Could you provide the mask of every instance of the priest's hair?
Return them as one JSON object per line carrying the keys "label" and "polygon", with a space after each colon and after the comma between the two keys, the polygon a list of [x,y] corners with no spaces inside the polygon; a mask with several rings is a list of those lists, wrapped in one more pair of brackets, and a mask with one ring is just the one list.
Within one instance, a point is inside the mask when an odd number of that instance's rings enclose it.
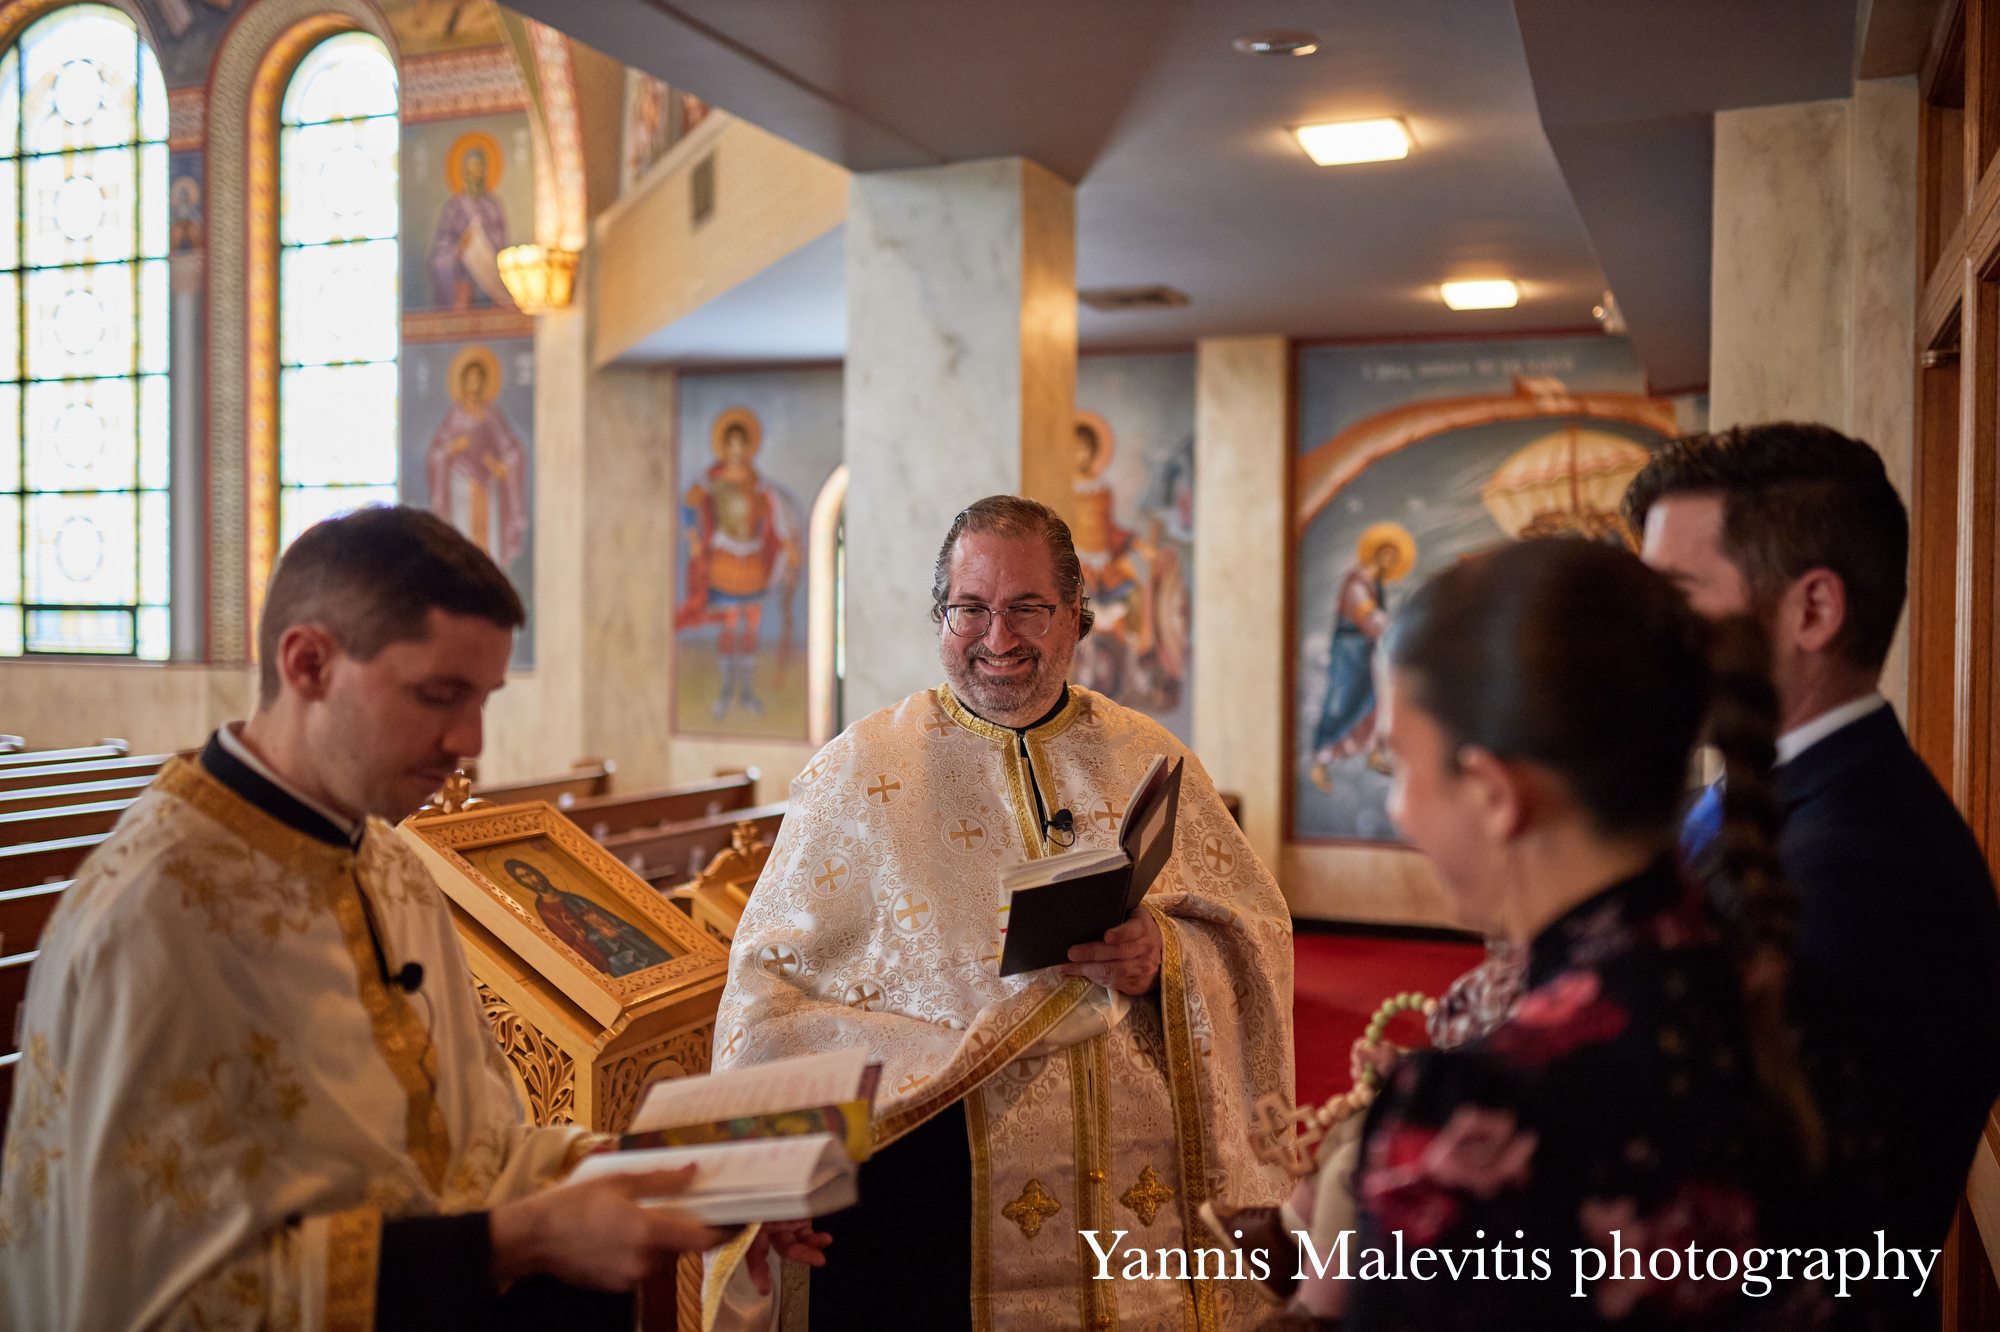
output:
{"label": "priest's hair", "polygon": [[1715,870],[1706,904],[1740,977],[1755,1068],[1770,1104],[1789,1121],[1806,1164],[1816,1167],[1823,1157],[1824,1125],[1804,1077],[1785,1004],[1799,903],[1776,854],[1781,815],[1769,781],[1780,717],[1766,634],[1755,619],[1735,616],[1710,625],[1693,611],[1675,585],[1623,548],[1576,539],[1546,538],[1515,543],[1459,561],[1416,591],[1398,612],[1382,642],[1386,660],[1444,732],[1453,758],[1470,745],[1504,760],[1533,763],[1558,777],[1600,835],[1643,838],[1670,849],[1694,748],[1702,734],[1723,754],[1726,775],[1722,831],[1701,871]]}
{"label": "priest's hair", "polygon": [[259,625],[260,703],[271,704],[281,692],[277,645],[286,629],[307,622],[324,627],[347,656],[365,663],[391,644],[425,639],[430,609],[482,618],[509,629],[525,624],[524,607],[506,576],[484,552],[437,515],[409,506],[373,506],[315,524],[298,537],[282,556],[270,582]]}
{"label": "priest's hair", "polygon": [[951,557],[960,537],[969,533],[1012,539],[1035,539],[1044,542],[1051,556],[1057,593],[1065,606],[1080,608],[1079,640],[1089,634],[1095,617],[1082,590],[1082,569],[1069,526],[1052,508],[1031,499],[1009,495],[992,495],[974,502],[957,515],[940,548],[934,567],[932,621],[941,624],[950,595],[949,580]]}

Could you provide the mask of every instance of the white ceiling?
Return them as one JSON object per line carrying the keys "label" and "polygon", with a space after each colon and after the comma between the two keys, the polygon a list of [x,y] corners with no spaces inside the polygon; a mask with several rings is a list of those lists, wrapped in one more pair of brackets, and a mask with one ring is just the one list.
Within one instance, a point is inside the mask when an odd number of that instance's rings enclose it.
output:
{"label": "white ceiling", "polygon": [[[1114,313],[1079,310],[1080,340],[1093,348],[1190,342],[1198,336],[1274,333],[1303,338],[1490,334],[1587,326],[1605,281],[1596,251],[1543,128],[1520,25],[1510,0],[696,0],[513,0],[516,8],[853,170],[891,169],[1006,155],[1029,156],[1077,182],[1079,287],[1172,286],[1193,298],[1187,307]],[[814,245],[649,339],[634,356],[688,362],[839,356],[845,327],[837,237]],[[1284,129],[1293,124],[1383,115],[1405,117],[1418,146],[1404,161],[1327,169],[1310,164]],[[1541,75],[1560,80],[1585,58],[1593,97],[1622,87],[1615,66],[1646,61],[1644,47],[1557,44]],[[1450,312],[1435,294],[1440,279],[1499,276],[1520,280],[1525,298],[1512,311]],[[1727,26],[1710,26],[1718,0],[1630,0],[1612,9],[1701,19],[1678,56],[1729,43]],[[1320,53],[1302,58],[1239,55],[1231,38],[1273,26],[1318,33]],[[1851,0],[1759,0],[1765,7],[1806,16],[1846,3],[1851,47]],[[1601,0],[1566,12],[1585,25]],[[1550,5],[1531,15],[1547,33]]]}

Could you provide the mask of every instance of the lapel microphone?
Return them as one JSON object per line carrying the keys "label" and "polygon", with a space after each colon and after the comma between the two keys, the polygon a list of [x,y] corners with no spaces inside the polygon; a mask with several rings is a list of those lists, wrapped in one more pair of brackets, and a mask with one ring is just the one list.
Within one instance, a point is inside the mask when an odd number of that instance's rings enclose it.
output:
{"label": "lapel microphone", "polygon": [[[1044,833],[1047,837],[1052,831],[1060,837],[1049,837],[1053,841],[1057,841],[1059,845],[1070,845],[1075,839],[1074,817],[1070,809],[1064,808],[1057,811],[1053,817],[1044,821]],[[1062,836],[1068,838],[1067,842],[1061,841]]]}
{"label": "lapel microphone", "polygon": [[385,988],[392,985],[409,994],[414,994],[421,986],[424,974],[423,966],[416,961],[407,962],[393,974],[389,970],[384,949],[367,893],[363,888],[358,873],[350,869],[350,875],[356,889],[372,947],[378,963],[378,971]]}

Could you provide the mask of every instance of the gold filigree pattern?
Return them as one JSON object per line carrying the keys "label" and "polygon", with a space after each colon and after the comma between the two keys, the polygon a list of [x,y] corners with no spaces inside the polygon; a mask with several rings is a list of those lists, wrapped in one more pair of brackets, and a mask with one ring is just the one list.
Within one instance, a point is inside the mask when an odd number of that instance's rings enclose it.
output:
{"label": "gold filigree pattern", "polygon": [[1046,1192],[1038,1179],[1030,1179],[1019,1197],[1001,1208],[1002,1215],[1019,1227],[1024,1238],[1032,1239],[1037,1236],[1044,1222],[1061,1211],[1061,1204]]}
{"label": "gold filigree pattern", "polygon": [[375,1327],[375,1306],[382,1216],[372,1208],[361,1208],[335,1214],[328,1220],[327,1257],[326,1326],[329,1332],[368,1332]]}
{"label": "gold filigree pattern", "polygon": [[502,998],[483,983],[475,982],[483,1013],[493,1031],[498,1046],[527,1089],[529,1117],[541,1126],[574,1124],[576,1077],[575,1060],[526,1020]]}
{"label": "gold filigree pattern", "polygon": [[1175,1197],[1174,1191],[1160,1180],[1151,1164],[1144,1166],[1136,1183],[1121,1195],[1119,1201],[1136,1215],[1142,1225],[1151,1226],[1161,1208]]}
{"label": "gold filigree pattern", "polygon": [[30,1032],[14,1093],[11,1127],[0,1162],[0,1249],[5,1247],[25,1231],[30,1215],[46,1206],[51,1167],[65,1156],[63,1147],[40,1142],[40,1135],[51,1126],[67,1106],[67,1079],[50,1057],[46,1032]]}
{"label": "gold filigree pattern", "polygon": [[197,1219],[211,1210],[218,1187],[226,1181],[245,1191],[261,1179],[269,1162],[281,1154],[289,1131],[309,1100],[290,1065],[280,1061],[277,1039],[254,1029],[243,1036],[236,1051],[216,1053],[209,1059],[202,1075],[169,1079],[154,1095],[159,1111],[154,1128],[129,1136],[122,1155],[125,1163],[141,1177],[140,1200],[149,1207],[168,1201],[183,1220]]}
{"label": "gold filigree pattern", "polygon": [[686,1075],[708,1072],[713,1041],[713,1023],[706,1023],[619,1058],[600,1071],[597,1092],[596,1127],[607,1132],[621,1132],[629,1125],[644,1086],[659,1075],[653,1071],[668,1060],[677,1063]]}

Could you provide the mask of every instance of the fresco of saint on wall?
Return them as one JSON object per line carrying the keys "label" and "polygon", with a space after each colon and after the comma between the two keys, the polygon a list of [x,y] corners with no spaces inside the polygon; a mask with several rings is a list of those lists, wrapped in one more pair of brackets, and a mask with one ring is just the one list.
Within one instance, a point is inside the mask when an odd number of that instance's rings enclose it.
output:
{"label": "fresco of saint on wall", "polygon": [[1302,841],[1396,842],[1386,808],[1390,771],[1376,726],[1376,645],[1403,600],[1430,576],[1463,556],[1505,541],[1540,536],[1631,542],[1618,509],[1624,490],[1655,447],[1676,430],[1673,403],[1646,395],[1643,373],[1625,339],[1600,337],[1492,343],[1306,347],[1299,352],[1299,429],[1295,467],[1291,836]]}
{"label": "fresco of saint on wall", "polygon": [[402,131],[402,292],[405,311],[442,310],[512,312],[517,308],[498,275],[498,251],[531,238],[533,213],[533,174],[527,116],[510,112],[404,124]]}
{"label": "fresco of saint on wall", "polygon": [[1194,357],[1180,353],[1090,356],[1079,361],[1074,431],[1073,534],[1096,622],[1091,634],[1078,644],[1071,681],[1152,716],[1184,741],[1192,742],[1191,658],[1194,608],[1192,602],[1194,502]]}
{"label": "fresco of saint on wall", "polygon": [[841,371],[831,368],[742,374],[686,375],[680,383],[680,582],[675,607],[676,730],[683,733],[806,739],[806,647],[808,523],[814,502],[841,459]]}

